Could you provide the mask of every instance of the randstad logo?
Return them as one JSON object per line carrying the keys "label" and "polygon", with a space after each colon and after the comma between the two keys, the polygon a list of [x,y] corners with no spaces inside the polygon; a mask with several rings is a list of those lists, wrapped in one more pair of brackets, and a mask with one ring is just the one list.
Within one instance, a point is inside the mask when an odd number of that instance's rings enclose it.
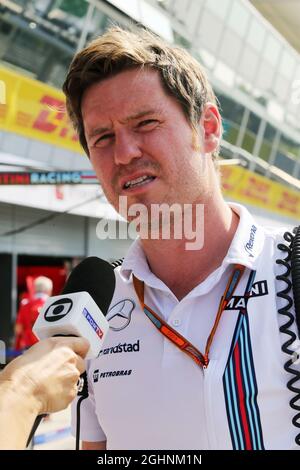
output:
{"label": "randstad logo", "polygon": [[254,225],[252,225],[250,232],[250,236],[248,241],[245,246],[245,249],[247,253],[248,253],[250,257],[254,257],[254,255],[252,253],[253,248],[254,246],[255,236],[257,231],[257,227]]}
{"label": "randstad logo", "polygon": [[137,342],[132,344],[130,343],[120,343],[117,345],[113,347],[107,348],[103,350],[101,350],[99,356],[104,355],[110,354],[114,354],[126,352],[139,352],[140,350],[140,340],[137,340]]}

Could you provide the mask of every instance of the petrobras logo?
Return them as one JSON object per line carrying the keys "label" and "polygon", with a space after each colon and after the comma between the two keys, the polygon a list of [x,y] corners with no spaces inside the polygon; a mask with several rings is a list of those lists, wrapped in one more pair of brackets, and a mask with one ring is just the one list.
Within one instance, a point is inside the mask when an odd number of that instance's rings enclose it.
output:
{"label": "petrobras logo", "polygon": [[103,335],[103,332],[96,322],[93,318],[91,314],[88,312],[86,308],[84,308],[82,313],[91,326],[92,327],[99,338],[102,339]]}
{"label": "petrobras logo", "polygon": [[247,253],[248,253],[250,257],[254,257],[254,255],[252,253],[254,245],[255,237],[257,231],[257,227],[254,225],[252,225],[250,232],[249,240],[248,241],[245,245],[245,249]]}
{"label": "petrobras logo", "polygon": [[99,369],[95,369],[97,370],[94,370],[93,375],[93,382],[96,383],[98,382],[99,376]]}
{"label": "petrobras logo", "polygon": [[100,372],[97,368],[93,373],[93,382],[96,383],[101,379],[106,378],[117,377],[130,376],[132,373],[132,369],[126,370],[119,370]]}

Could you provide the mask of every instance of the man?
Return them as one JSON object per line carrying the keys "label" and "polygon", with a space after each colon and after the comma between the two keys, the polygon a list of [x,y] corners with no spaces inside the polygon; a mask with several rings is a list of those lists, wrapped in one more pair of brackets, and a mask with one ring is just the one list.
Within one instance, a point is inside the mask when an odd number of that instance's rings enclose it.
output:
{"label": "man", "polygon": [[84,358],[89,348],[88,340],[81,338],[48,338],[35,345],[18,358],[12,361],[0,374],[0,449],[24,449],[35,419],[40,414],[56,412],[65,408],[76,395],[78,379],[85,369]]}
{"label": "man", "polygon": [[140,222],[145,232],[130,248],[121,267],[115,268],[116,288],[108,314],[110,329],[101,356],[89,363],[88,372],[90,397],[82,404],[81,433],[84,449],[258,449],[294,448],[297,430],[292,424],[293,413],[288,401],[294,396],[285,385],[291,377],[282,367],[288,359],[281,350],[277,310],[281,305],[274,292],[281,287],[275,280],[275,258],[280,256],[276,246],[281,235],[266,231],[257,225],[245,208],[236,204],[227,204],[222,197],[216,158],[221,136],[222,126],[215,96],[200,65],[186,51],[171,47],[152,34],[142,31],[135,33],[114,28],[94,41],[74,58],[64,85],[68,111],[109,202],[118,210],[121,197],[126,198],[130,223],[134,218],[130,209],[139,206],[150,212],[154,205],[179,206],[185,216],[187,206],[192,220],[191,231],[202,232],[204,243],[202,249],[188,249],[189,235],[162,237],[165,225],[174,230],[179,228],[174,214],[168,219],[162,214]]}
{"label": "man", "polygon": [[15,350],[21,350],[26,349],[32,346],[38,341],[32,330],[32,328],[38,316],[41,309],[52,292],[53,285],[52,280],[44,276],[39,276],[33,280],[33,288],[34,292],[32,298],[29,298],[27,302],[21,303],[17,316],[15,328]]}

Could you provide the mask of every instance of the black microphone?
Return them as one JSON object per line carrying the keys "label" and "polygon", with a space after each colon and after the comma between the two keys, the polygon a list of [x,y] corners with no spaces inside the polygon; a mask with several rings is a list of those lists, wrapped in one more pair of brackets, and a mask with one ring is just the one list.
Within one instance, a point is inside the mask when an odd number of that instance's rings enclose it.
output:
{"label": "black microphone", "polygon": [[106,315],[114,294],[115,286],[115,276],[113,268],[110,263],[97,257],[88,257],[76,266],[71,273],[64,288],[63,289],[61,295],[85,291],[92,297],[104,315]]}
{"label": "black microphone", "polygon": [[[86,358],[90,358],[97,357],[101,349],[104,337],[108,329],[108,325],[103,316],[106,315],[114,294],[115,286],[115,276],[113,268],[108,262],[96,257],[88,257],[78,264],[71,273],[62,291],[61,295],[49,298],[43,307],[34,325],[33,330],[37,337],[41,339],[53,336],[81,336],[86,338],[90,344],[90,348],[87,354]],[[27,442],[27,447],[31,440],[44,415],[39,415],[36,419]],[[83,399],[88,396],[86,373],[81,375],[84,380],[84,385],[78,394]]]}
{"label": "black microphone", "polygon": [[89,341],[90,347],[85,359],[91,359],[97,357],[102,347],[102,343],[105,335],[108,331],[109,325],[105,317],[113,296],[115,288],[115,278],[113,267],[107,262],[99,258],[93,257],[89,257],[84,260],[72,271],[62,292],[61,295],[48,298],[41,311],[33,327],[33,331],[39,339],[43,339],[53,336],[77,336],[84,337]]}

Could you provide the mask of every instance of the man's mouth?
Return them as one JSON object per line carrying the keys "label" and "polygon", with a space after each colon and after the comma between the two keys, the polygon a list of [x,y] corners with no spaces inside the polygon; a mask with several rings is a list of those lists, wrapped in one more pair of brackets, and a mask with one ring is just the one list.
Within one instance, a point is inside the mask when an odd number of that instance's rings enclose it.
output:
{"label": "man's mouth", "polygon": [[156,178],[155,176],[145,175],[142,176],[131,180],[126,181],[123,186],[123,189],[129,189],[144,185],[152,181]]}

